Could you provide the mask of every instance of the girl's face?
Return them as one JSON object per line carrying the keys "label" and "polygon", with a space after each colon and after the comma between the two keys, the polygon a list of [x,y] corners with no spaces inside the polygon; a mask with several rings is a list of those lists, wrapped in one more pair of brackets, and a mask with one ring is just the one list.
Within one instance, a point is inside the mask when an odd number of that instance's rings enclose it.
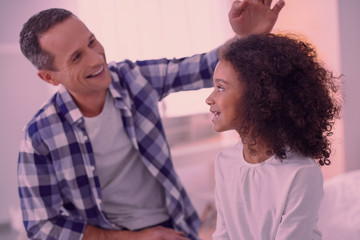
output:
{"label": "girl's face", "polygon": [[210,107],[210,111],[213,115],[212,121],[214,130],[218,132],[226,131],[235,129],[236,125],[236,121],[239,121],[238,117],[239,117],[237,109],[239,108],[240,100],[243,94],[244,88],[245,83],[238,81],[238,73],[235,71],[230,62],[226,61],[219,61],[215,69],[214,76],[213,75],[214,90],[206,100],[206,102]]}

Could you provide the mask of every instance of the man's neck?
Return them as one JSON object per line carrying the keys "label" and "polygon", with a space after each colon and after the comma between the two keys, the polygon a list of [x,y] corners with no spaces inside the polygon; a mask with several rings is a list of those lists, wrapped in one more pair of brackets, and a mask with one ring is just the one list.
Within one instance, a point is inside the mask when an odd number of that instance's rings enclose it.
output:
{"label": "man's neck", "polygon": [[107,90],[104,90],[103,92],[89,96],[85,97],[74,97],[74,100],[84,117],[94,117],[98,115],[102,112],[106,98]]}

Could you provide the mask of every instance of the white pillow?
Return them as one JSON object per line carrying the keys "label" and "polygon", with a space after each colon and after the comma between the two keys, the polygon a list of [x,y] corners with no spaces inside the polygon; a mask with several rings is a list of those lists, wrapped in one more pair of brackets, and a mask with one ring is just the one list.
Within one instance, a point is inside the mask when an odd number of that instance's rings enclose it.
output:
{"label": "white pillow", "polygon": [[319,228],[321,229],[323,236],[323,240],[360,240],[360,170],[348,172],[332,178],[324,182],[324,198],[321,204],[319,214]]}

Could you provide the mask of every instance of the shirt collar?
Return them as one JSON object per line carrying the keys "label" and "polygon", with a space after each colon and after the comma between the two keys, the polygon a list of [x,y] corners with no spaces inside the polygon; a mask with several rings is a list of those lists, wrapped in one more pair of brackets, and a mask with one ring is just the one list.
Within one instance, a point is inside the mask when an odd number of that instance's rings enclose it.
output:
{"label": "shirt collar", "polygon": [[[55,101],[57,106],[62,114],[68,122],[72,125],[78,122],[83,122],[83,115],[70,94],[62,84],[58,90],[58,94]],[[115,99],[115,106],[120,109],[125,103],[126,109],[131,109],[131,102],[127,91],[121,86],[119,78],[117,74],[111,71],[112,81],[109,87],[109,91],[112,98]],[[122,102],[122,104],[119,103]]]}
{"label": "shirt collar", "polygon": [[[128,92],[123,85],[126,83],[122,82],[121,81],[117,72],[110,70],[110,73],[112,78],[112,82],[109,87],[109,90],[111,95],[115,100],[115,107],[119,108],[123,108],[123,106],[124,104],[128,110],[132,109],[131,102],[131,100]],[[122,103],[122,104],[120,103],[121,101]]]}
{"label": "shirt collar", "polygon": [[83,121],[83,116],[80,110],[77,106],[70,94],[66,89],[65,87],[61,85],[56,98],[56,104],[59,109],[59,110],[65,118],[71,125],[76,123],[79,121]]}

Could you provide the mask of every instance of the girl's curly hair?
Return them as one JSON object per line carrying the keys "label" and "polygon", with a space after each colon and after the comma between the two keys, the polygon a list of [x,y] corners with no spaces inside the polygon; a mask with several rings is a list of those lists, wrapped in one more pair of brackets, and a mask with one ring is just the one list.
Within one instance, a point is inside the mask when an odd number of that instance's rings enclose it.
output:
{"label": "girl's curly hair", "polygon": [[336,96],[336,92],[341,88],[337,83],[338,77],[334,77],[333,73],[325,68],[318,59],[316,51],[312,45],[289,35],[280,35],[269,34],[265,35],[254,35],[233,42],[222,54],[221,59],[230,62],[239,76],[239,81],[245,82],[244,94],[239,105],[239,113],[240,119],[237,130],[241,136],[250,137],[252,143],[256,143],[259,138],[271,147],[277,157],[283,159],[287,158],[286,151],[290,149],[317,160],[320,165],[330,165],[329,157],[331,153],[330,142],[328,137],[332,135],[332,128],[336,119],[340,117],[341,105]]}

